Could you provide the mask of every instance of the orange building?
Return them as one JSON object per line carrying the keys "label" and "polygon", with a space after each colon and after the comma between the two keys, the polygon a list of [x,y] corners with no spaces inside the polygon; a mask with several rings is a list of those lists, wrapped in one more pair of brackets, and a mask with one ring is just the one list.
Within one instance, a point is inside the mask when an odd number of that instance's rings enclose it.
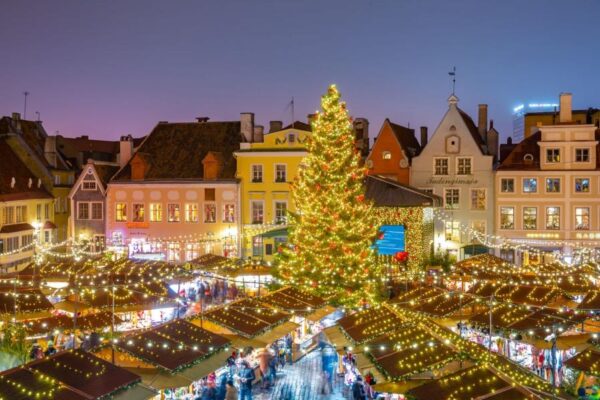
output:
{"label": "orange building", "polygon": [[[410,184],[410,166],[412,158],[420,153],[421,147],[415,136],[415,130],[395,124],[386,119],[383,124],[368,156],[366,160],[366,165],[369,175],[379,175],[406,185]],[[424,145],[427,141],[427,127],[421,127],[421,139]]]}

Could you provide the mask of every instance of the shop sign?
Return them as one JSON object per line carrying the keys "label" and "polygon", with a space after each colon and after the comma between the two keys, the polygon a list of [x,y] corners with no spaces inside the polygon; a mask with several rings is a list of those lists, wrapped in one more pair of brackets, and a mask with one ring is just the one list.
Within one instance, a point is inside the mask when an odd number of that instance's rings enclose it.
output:
{"label": "shop sign", "polygon": [[468,184],[470,185],[478,183],[478,180],[473,177],[467,177],[463,178],[457,177],[430,177],[426,184],[456,185],[454,184]]}

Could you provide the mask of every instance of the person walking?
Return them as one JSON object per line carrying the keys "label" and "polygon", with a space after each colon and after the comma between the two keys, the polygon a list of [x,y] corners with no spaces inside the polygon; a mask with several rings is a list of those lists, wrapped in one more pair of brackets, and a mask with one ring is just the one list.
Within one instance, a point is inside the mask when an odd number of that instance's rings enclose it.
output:
{"label": "person walking", "polygon": [[216,389],[216,394],[215,399],[218,400],[225,400],[226,396],[227,389],[228,373],[223,373],[217,378]]}
{"label": "person walking", "polygon": [[253,382],[256,378],[254,371],[249,364],[247,360],[242,361],[242,366],[239,373],[240,388],[239,393],[239,400],[252,400],[252,386]]}
{"label": "person walking", "polygon": [[227,380],[226,393],[225,400],[238,400],[238,395],[239,397],[238,391],[234,385],[234,381],[230,380],[228,382]]}

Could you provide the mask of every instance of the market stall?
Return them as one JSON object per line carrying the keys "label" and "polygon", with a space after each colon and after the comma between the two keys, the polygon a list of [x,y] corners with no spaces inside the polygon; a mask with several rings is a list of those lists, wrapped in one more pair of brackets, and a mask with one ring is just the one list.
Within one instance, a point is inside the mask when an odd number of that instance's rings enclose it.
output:
{"label": "market stall", "polygon": [[579,373],[578,374],[574,390],[577,394],[579,388],[590,388],[595,385],[599,385],[600,369],[600,349],[594,347],[590,347],[565,361],[565,366]]}
{"label": "market stall", "polygon": [[356,345],[362,344],[379,336],[385,333],[391,332],[397,329],[405,322],[398,314],[389,308],[385,305],[380,307],[367,309],[346,316],[337,321],[347,337]]}
{"label": "market stall", "polygon": [[4,286],[0,288],[0,317],[4,316],[14,318],[17,320],[23,320],[48,316],[53,309],[53,306],[43,293],[39,289],[21,288],[15,289],[9,286]]}

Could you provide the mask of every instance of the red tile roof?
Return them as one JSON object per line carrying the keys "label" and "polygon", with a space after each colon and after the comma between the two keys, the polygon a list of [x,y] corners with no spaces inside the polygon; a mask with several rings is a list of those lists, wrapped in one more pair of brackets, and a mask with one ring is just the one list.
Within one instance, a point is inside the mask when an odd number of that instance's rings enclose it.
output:
{"label": "red tile roof", "polygon": [[[38,179],[21,160],[4,139],[0,139],[0,171],[3,171],[0,175],[0,201],[8,201],[41,198],[46,199],[53,197],[46,191],[42,184],[38,189]],[[14,177],[14,186],[11,184]],[[28,184],[31,179],[31,185]]]}

